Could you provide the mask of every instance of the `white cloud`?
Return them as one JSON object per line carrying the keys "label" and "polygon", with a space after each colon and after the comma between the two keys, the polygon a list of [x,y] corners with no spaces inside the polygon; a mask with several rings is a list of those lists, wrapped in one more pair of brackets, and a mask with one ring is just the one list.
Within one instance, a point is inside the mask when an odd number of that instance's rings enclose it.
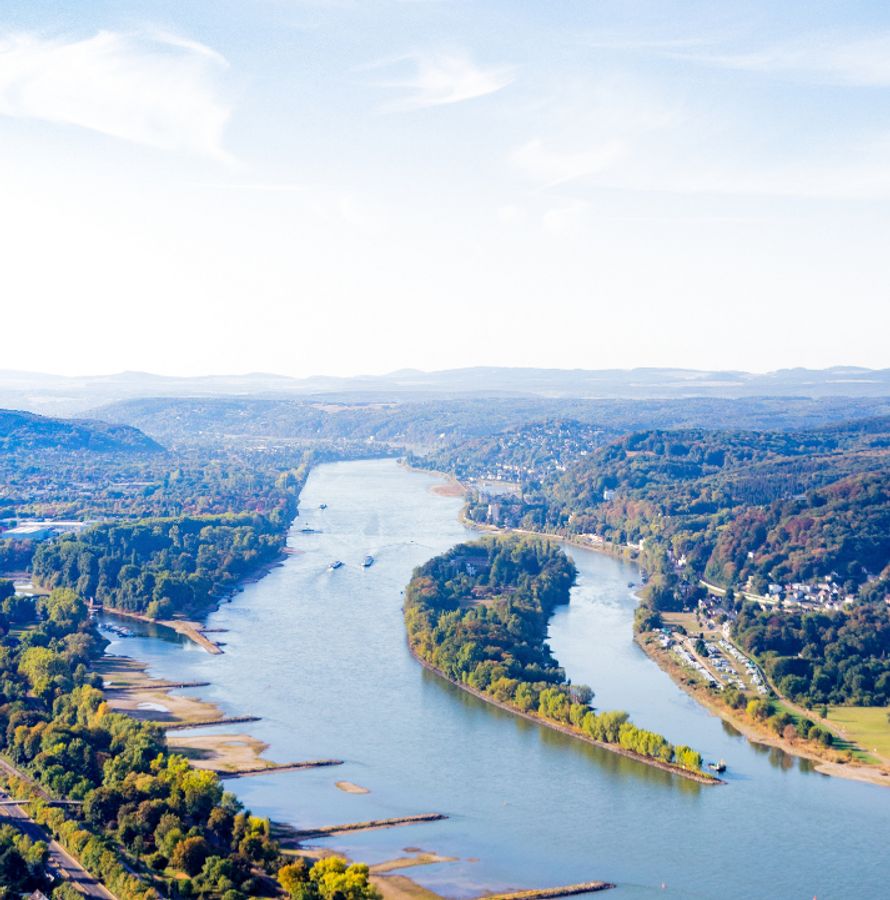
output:
{"label": "white cloud", "polygon": [[540,138],[534,138],[513,151],[510,157],[511,163],[533,180],[543,183],[545,187],[553,187],[586,176],[605,171],[620,158],[623,148],[622,142],[616,139],[608,140],[595,146],[579,150],[567,150],[551,144]]}
{"label": "white cloud", "polygon": [[740,70],[769,73],[784,73],[823,83],[868,87],[890,87],[890,33],[860,38],[848,38],[830,34],[815,34],[801,37],[748,52],[730,53],[673,53],[674,57],[704,64]]}
{"label": "white cloud", "polygon": [[397,89],[407,92],[404,96],[386,105],[388,111],[405,111],[457,103],[491,94],[501,90],[514,80],[515,74],[513,68],[508,66],[483,67],[476,64],[464,53],[439,53],[430,55],[413,54],[394,60],[377,64],[374,68],[410,65],[413,70],[407,77],[376,83],[378,87]]}
{"label": "white cloud", "polygon": [[182,151],[226,160],[221,135],[231,112],[222,98],[217,79],[227,64],[223,57],[204,45],[165,33],[130,34],[102,31],[87,39],[47,39],[28,34],[0,35],[0,115],[34,119],[77,126],[131,142],[165,150]]}

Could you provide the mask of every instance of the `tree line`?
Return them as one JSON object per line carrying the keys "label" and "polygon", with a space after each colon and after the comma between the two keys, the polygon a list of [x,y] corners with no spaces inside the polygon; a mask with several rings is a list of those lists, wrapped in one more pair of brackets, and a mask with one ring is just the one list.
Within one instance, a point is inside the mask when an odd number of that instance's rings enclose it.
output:
{"label": "tree line", "polygon": [[[90,664],[101,654],[105,643],[91,623],[83,598],[70,588],[58,588],[36,601],[16,597],[3,586],[0,611],[0,750],[53,796],[83,801],[81,814],[45,804],[26,782],[8,785],[17,797],[32,795],[31,815],[123,900],[154,900],[161,895],[245,900],[250,896],[277,896],[280,887],[301,898],[341,899],[335,863],[327,863],[328,871],[307,870],[305,888],[297,888],[266,819],[252,815],[221,783],[216,773],[192,768],[185,757],[168,752],[163,732],[155,726],[111,711],[104,697],[99,676],[90,671]],[[0,875],[14,890],[48,886],[42,869],[46,848],[13,839],[0,829]],[[340,875],[347,874],[353,900],[378,897],[361,867],[351,869],[344,863]],[[70,900],[66,887],[59,885],[51,892],[54,899]]]}
{"label": "tree line", "polygon": [[701,768],[701,756],[689,747],[673,745],[662,736],[633,725],[624,711],[597,712],[590,706],[594,694],[588,686],[571,684],[554,659],[546,642],[548,619],[558,604],[567,602],[576,573],[572,561],[555,545],[545,541],[511,537],[459,545],[417,568],[406,590],[404,612],[409,644],[416,655],[454,681],[467,685],[508,706],[573,729],[593,739],[618,746],[650,758],[696,771]]}

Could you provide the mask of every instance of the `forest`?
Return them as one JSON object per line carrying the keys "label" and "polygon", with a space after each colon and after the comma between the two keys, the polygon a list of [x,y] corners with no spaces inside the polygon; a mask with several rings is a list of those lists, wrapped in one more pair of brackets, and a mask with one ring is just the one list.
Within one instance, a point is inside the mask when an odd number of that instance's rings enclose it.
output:
{"label": "forest", "polygon": [[0,452],[5,454],[21,450],[33,450],[51,448],[64,448],[70,450],[88,450],[92,452],[151,453],[161,452],[163,447],[134,427],[91,420],[59,419],[16,410],[0,410]]}
{"label": "forest", "polygon": [[689,747],[672,745],[662,736],[633,725],[624,711],[597,712],[590,706],[594,694],[588,686],[571,684],[552,656],[546,641],[548,619],[557,605],[567,602],[575,576],[575,566],[557,546],[547,541],[512,537],[504,539],[491,538],[458,546],[418,567],[406,589],[404,612],[409,644],[416,656],[451,680],[485,694],[498,703],[571,729],[601,743],[616,745],[633,753],[696,772],[701,768],[701,756]]}
{"label": "forest", "polygon": [[48,587],[64,586],[113,608],[164,618],[176,613],[197,613],[235,587],[239,580],[278,558],[284,546],[289,518],[284,511],[277,510],[268,515],[253,514],[165,518],[96,525],[78,535],[40,544],[33,555],[32,574]]}
{"label": "forest", "polygon": [[[161,896],[221,898],[239,900],[252,896],[278,896],[280,889],[301,900],[335,900],[347,884],[354,900],[379,896],[369,882],[367,866],[348,864],[336,857],[311,868],[282,856],[267,819],[255,817],[224,789],[216,773],[192,768],[186,758],[167,752],[164,735],[156,726],[110,711],[103,697],[100,678],[89,671],[90,664],[102,651],[104,642],[89,620],[83,598],[69,588],[59,588],[38,601],[14,597],[7,582],[1,583],[0,632],[0,751],[50,796],[83,801],[82,814],[43,802],[40,792],[27,782],[8,779],[7,787],[16,797],[32,796],[31,814],[122,900],[152,900]],[[46,850],[0,828],[0,868],[6,889],[49,888],[44,867]],[[53,899],[72,900],[71,889],[62,883],[52,888]]]}
{"label": "forest", "polygon": [[770,676],[783,694],[809,707],[824,704],[851,704],[865,706],[890,706],[890,609],[884,604],[866,604],[844,612],[835,611],[813,612],[786,611],[780,614],[762,610],[754,604],[742,604],[735,627],[736,637],[743,647],[763,661]]}

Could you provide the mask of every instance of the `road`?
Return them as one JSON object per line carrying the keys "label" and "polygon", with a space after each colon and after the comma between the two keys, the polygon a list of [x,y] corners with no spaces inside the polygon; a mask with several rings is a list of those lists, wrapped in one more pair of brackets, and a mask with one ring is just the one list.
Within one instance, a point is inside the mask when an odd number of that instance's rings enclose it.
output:
{"label": "road", "polygon": [[[84,896],[98,900],[118,900],[115,896],[88,872],[56,841],[51,839],[44,829],[32,820],[21,806],[15,805],[0,806],[0,824],[12,824],[35,841],[42,840],[48,843],[49,853],[48,866],[54,877],[68,879]],[[0,759],[0,769],[11,775],[22,777],[16,769],[4,761]],[[6,801],[14,799],[0,789],[0,800]]]}

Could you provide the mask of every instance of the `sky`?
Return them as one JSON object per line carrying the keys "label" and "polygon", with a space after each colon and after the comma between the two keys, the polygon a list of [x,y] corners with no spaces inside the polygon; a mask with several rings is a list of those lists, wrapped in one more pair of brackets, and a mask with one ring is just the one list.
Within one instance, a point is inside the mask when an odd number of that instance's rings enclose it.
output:
{"label": "sky", "polygon": [[132,370],[177,374],[264,372],[343,375],[483,365],[601,368],[668,366],[764,371],[795,366],[890,366],[890,9],[886,2],[581,0],[532,3],[465,0],[6,0],[0,7],[0,367],[80,375]]}

